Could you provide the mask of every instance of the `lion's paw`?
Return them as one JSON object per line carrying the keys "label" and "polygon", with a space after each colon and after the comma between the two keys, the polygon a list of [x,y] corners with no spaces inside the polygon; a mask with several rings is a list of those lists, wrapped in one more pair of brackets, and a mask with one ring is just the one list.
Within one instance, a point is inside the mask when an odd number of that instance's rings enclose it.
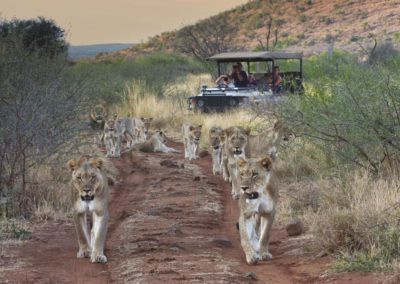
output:
{"label": "lion's paw", "polygon": [[90,250],[79,250],[77,254],[77,258],[89,258],[91,254],[90,255]]}
{"label": "lion's paw", "polygon": [[272,260],[273,257],[272,254],[267,251],[268,252],[261,253],[261,259],[264,260]]}
{"label": "lion's paw", "polygon": [[106,263],[107,261],[107,257],[105,255],[99,254],[97,255],[92,255],[91,258],[91,262],[94,263]]}
{"label": "lion's paw", "polygon": [[246,260],[249,265],[253,265],[257,264],[260,259],[258,255],[259,254],[249,254],[247,255],[246,256]]}

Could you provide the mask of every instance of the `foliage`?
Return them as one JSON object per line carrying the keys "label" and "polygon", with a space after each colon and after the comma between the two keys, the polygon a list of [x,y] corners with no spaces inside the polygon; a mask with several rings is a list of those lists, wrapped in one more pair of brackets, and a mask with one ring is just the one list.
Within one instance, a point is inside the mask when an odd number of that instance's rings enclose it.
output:
{"label": "foliage", "polygon": [[177,34],[177,50],[185,54],[193,56],[198,59],[203,60],[215,54],[228,51],[232,51],[238,48],[234,36],[235,27],[229,22],[228,17],[220,15],[202,21],[196,24],[187,26],[180,30]]}
{"label": "foliage", "polygon": [[41,55],[52,57],[62,55],[66,55],[68,47],[65,38],[65,31],[61,28],[52,20],[40,17],[36,19],[24,20],[14,19],[10,21],[0,21],[0,38],[2,42],[2,48],[6,48],[11,51],[15,47],[15,39],[18,38],[18,40],[22,45],[23,48],[30,53],[34,52]]}
{"label": "foliage", "polygon": [[160,53],[149,56],[139,57],[133,60],[103,60],[94,62],[92,61],[79,61],[69,72],[78,78],[85,78],[89,85],[89,96],[95,100],[104,101],[108,103],[118,102],[122,99],[124,91],[127,86],[133,80],[142,80],[149,90],[154,91],[159,97],[163,96],[165,84],[172,82],[181,76],[188,73],[202,73],[205,67],[198,61],[183,56],[173,55],[169,55]]}
{"label": "foliage", "polygon": [[[337,54],[331,58],[327,55],[310,60],[305,72],[314,83],[306,86],[306,94],[299,98],[293,97],[282,109],[282,115],[292,122],[299,135],[318,140],[325,145],[327,151],[335,153],[338,158],[346,164],[351,163],[378,172],[383,164],[395,171],[400,158],[400,119],[399,113],[400,103],[400,79],[398,74],[392,72],[391,68],[387,66],[377,66],[370,68],[357,64],[354,58],[348,55]],[[302,125],[301,129],[294,125]]]}
{"label": "foliage", "polygon": [[[9,36],[7,41],[0,41],[0,119],[2,123],[0,127],[0,197],[6,197],[10,202],[11,206],[10,215],[20,215],[29,216],[34,210],[35,205],[40,201],[40,197],[35,195],[36,181],[35,177],[40,165],[46,164],[53,155],[63,153],[66,144],[79,138],[80,131],[85,127],[85,122],[81,120],[78,114],[86,112],[87,101],[86,97],[85,82],[81,80],[73,80],[65,70],[67,64],[63,55],[50,57],[42,57],[42,50],[34,51],[26,49],[24,44],[18,36],[13,37]],[[10,50],[9,45],[11,41],[14,48]]]}

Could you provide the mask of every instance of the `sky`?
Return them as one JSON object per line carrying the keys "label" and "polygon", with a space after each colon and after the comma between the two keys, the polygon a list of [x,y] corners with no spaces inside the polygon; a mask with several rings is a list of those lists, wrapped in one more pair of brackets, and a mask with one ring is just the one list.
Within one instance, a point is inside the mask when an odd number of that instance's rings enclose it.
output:
{"label": "sky", "polygon": [[41,16],[53,19],[68,32],[67,39],[72,45],[103,43],[138,43],[145,40],[149,37],[165,31],[173,30],[239,5],[248,2],[248,0],[0,0],[0,18],[9,20],[13,18],[26,19]]}

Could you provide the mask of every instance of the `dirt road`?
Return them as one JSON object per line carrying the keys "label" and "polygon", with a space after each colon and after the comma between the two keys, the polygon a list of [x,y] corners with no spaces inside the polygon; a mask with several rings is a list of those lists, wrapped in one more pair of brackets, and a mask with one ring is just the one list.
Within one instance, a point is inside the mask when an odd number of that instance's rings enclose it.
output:
{"label": "dirt road", "polygon": [[[51,222],[35,230],[31,238],[21,245],[9,245],[5,249],[7,257],[0,257],[0,283],[252,283],[258,279],[258,283],[377,283],[377,276],[353,274],[327,275],[328,265],[333,259],[317,257],[310,238],[307,234],[296,238],[288,238],[285,231],[277,226],[273,230],[271,249],[274,259],[254,266],[247,266],[240,245],[239,235],[235,225],[238,218],[237,202],[231,199],[229,185],[219,177],[214,177],[211,172],[211,157],[208,156],[192,163],[183,160],[183,154],[146,154],[136,153],[132,156],[126,155],[114,162],[120,172],[120,182],[113,188],[110,205],[111,217],[106,246],[107,264],[92,264],[86,259],[76,259],[77,244],[73,225],[65,222]],[[181,144],[173,144],[178,149],[182,150]]]}

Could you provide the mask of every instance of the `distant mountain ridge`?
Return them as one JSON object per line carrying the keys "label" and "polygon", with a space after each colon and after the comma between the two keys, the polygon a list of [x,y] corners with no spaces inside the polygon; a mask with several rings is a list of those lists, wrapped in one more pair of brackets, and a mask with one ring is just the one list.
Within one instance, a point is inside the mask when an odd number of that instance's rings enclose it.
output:
{"label": "distant mountain ridge", "polygon": [[100,53],[106,53],[113,52],[124,49],[130,48],[134,45],[132,44],[118,43],[113,43],[109,44],[102,44],[82,45],[70,46],[68,50],[68,55],[70,59],[94,58]]}
{"label": "distant mountain ridge", "polygon": [[231,29],[231,36],[240,46],[241,50],[265,50],[268,27],[268,23],[272,23],[270,45],[275,41],[275,31],[277,31],[278,38],[276,49],[292,51],[301,51],[308,55],[325,50],[330,46],[351,51],[360,51],[362,46],[370,46],[373,42],[373,38],[377,38],[379,42],[392,41],[395,47],[400,47],[400,2],[396,0],[266,0],[250,0],[246,4],[239,6],[175,31],[165,32],[133,47],[108,54],[105,56],[128,58],[133,58],[140,55],[161,52],[180,53],[179,44],[187,39],[181,36],[183,30],[193,26],[200,30],[207,30],[213,24],[217,25],[220,18],[225,18]]}

